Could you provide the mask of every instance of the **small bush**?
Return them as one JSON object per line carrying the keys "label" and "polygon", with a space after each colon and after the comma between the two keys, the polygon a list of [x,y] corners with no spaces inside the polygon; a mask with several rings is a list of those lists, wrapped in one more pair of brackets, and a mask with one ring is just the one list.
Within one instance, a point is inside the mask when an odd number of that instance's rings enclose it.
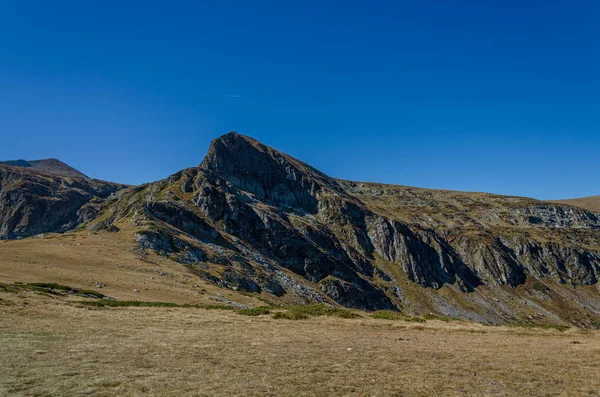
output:
{"label": "small bush", "polygon": [[100,307],[196,307],[192,305],[182,305],[170,302],[158,302],[136,301],[124,301],[102,300],[97,301],[90,301],[78,302],[78,303],[89,306]]}
{"label": "small bush", "polygon": [[438,320],[446,322],[454,321],[458,321],[459,319],[450,316],[444,315],[440,315],[432,313],[427,313],[422,316],[422,317],[427,320]]}
{"label": "small bush", "polygon": [[371,317],[376,319],[391,320],[400,320],[408,322],[423,323],[427,320],[417,317],[413,317],[397,312],[389,310],[379,310],[381,311],[376,311],[371,314]]}
{"label": "small bush", "polygon": [[235,308],[231,306],[215,304],[211,304],[211,305],[200,306],[200,308],[208,310],[234,310]]}
{"label": "small bush", "polygon": [[287,311],[285,312],[276,312],[273,314],[273,318],[276,319],[299,320],[308,319],[310,316],[304,313],[289,312]]}
{"label": "small bush", "polygon": [[12,286],[5,284],[1,284],[0,282],[0,292],[12,293],[16,293],[17,291],[17,289]]}
{"label": "small bush", "polygon": [[295,306],[290,306],[285,308],[287,312],[279,312],[274,315],[274,318],[281,319],[291,319],[295,320],[302,319],[306,319],[310,317],[329,316],[343,318],[356,318],[361,316],[348,309],[332,307],[322,304],[313,304],[315,305]]}
{"label": "small bush", "polygon": [[70,294],[74,294],[82,296],[87,296],[96,298],[101,299],[105,297],[105,295],[101,293],[92,290],[88,290],[71,287],[64,285],[53,283],[29,283],[25,284],[14,284],[18,287],[37,292],[45,293],[53,295],[60,295],[66,293]]}
{"label": "small bush", "polygon": [[407,317],[406,316],[398,312],[393,311],[389,310],[379,310],[379,311],[372,312],[371,317],[376,319],[391,320],[403,320]]}
{"label": "small bush", "polygon": [[105,295],[92,290],[80,290],[77,292],[75,292],[79,295],[92,297],[96,298],[101,299],[105,297]]}
{"label": "small bush", "polygon": [[426,323],[426,320],[422,318],[418,317],[408,317],[403,321],[418,323]]}
{"label": "small bush", "polygon": [[215,304],[209,305],[183,304],[179,304],[171,302],[161,302],[139,301],[119,301],[102,299],[104,300],[92,301],[88,301],[76,302],[79,304],[96,307],[159,307],[182,308],[192,308],[210,310],[234,310],[235,308],[231,306]]}
{"label": "small bush", "polygon": [[270,314],[270,308],[265,306],[262,306],[258,307],[246,309],[243,309],[237,310],[237,314],[248,316],[254,316],[265,315]]}
{"label": "small bush", "polygon": [[532,282],[532,286],[531,288],[535,291],[539,292],[544,293],[548,292],[548,287],[536,280]]}
{"label": "small bush", "polygon": [[528,322],[516,322],[508,324],[508,326],[515,327],[529,328],[536,329],[553,329],[558,331],[563,332],[571,328],[570,326],[562,324],[543,324]]}

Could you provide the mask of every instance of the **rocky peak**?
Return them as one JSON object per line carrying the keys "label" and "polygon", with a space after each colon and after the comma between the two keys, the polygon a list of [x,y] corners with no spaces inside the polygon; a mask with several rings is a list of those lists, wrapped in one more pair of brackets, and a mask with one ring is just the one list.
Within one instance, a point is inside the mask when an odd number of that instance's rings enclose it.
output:
{"label": "rocky peak", "polygon": [[254,194],[261,200],[265,200],[274,204],[294,208],[299,208],[312,213],[316,212],[318,205],[316,197],[317,192],[327,185],[336,184],[332,179],[304,163],[288,155],[268,147],[249,137],[234,132],[230,132],[212,141],[206,157],[200,165],[201,169],[217,175],[235,188]]}

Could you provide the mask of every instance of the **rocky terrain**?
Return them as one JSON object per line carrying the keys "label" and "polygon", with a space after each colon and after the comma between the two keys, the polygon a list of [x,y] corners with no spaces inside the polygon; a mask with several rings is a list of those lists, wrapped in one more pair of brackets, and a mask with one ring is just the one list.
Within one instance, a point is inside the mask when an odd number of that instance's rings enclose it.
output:
{"label": "rocky terrain", "polygon": [[520,321],[569,323],[588,328],[600,327],[600,296],[597,284],[600,273],[600,214],[579,207],[516,197],[434,190],[339,180],[326,175],[304,163],[248,137],[232,132],[213,141],[202,163],[154,183],[117,191],[122,186],[81,179],[52,178],[38,174],[25,178],[27,170],[1,166],[0,215],[3,236],[10,238],[29,236],[46,231],[65,231],[83,224],[89,233],[135,229],[131,238],[142,256],[155,253],[182,264],[195,277],[229,290],[255,294],[284,303],[322,302],[369,310],[388,309],[416,313],[433,313],[495,324]]}
{"label": "rocky terrain", "polygon": [[[60,170],[56,167],[53,172],[39,171],[37,166],[12,166],[4,164],[0,166],[0,239],[13,239],[27,237],[47,232],[64,232],[73,229],[91,219],[96,215],[103,202],[112,194],[126,186],[122,185],[95,180],[84,177],[57,174]],[[66,170],[68,175],[79,173],[65,164],[61,171]]]}

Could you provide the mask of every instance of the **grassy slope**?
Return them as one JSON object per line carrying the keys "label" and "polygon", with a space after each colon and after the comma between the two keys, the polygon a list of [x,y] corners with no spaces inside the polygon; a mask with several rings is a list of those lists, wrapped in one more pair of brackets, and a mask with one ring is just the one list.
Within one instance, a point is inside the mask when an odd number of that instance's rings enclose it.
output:
{"label": "grassy slope", "polygon": [[600,196],[594,196],[582,198],[554,201],[555,203],[572,205],[596,212],[600,213]]}
{"label": "grassy slope", "polygon": [[31,238],[18,241],[0,241],[0,283],[25,282],[53,282],[86,289],[96,289],[95,282],[107,283],[106,287],[97,290],[103,294],[122,300],[167,301],[171,302],[200,304],[214,301],[219,295],[226,299],[230,299],[245,305],[257,305],[262,303],[258,299],[219,288],[192,275],[185,266],[155,255],[143,258],[137,250],[134,238],[134,230],[125,228],[120,233],[90,233],[86,231],[63,234],[48,234],[46,238]]}

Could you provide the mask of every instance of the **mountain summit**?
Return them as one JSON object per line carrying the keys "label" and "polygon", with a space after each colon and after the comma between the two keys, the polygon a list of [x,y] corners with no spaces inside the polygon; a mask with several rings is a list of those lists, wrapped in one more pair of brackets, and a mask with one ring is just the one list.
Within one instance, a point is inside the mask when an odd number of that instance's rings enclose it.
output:
{"label": "mountain summit", "polygon": [[305,211],[313,213],[317,212],[317,204],[316,195],[318,191],[332,182],[330,178],[297,159],[275,150],[249,137],[241,135],[235,132],[231,132],[216,139],[212,142],[207,154],[200,166],[202,169],[218,175],[238,188],[277,205],[304,209]]}

